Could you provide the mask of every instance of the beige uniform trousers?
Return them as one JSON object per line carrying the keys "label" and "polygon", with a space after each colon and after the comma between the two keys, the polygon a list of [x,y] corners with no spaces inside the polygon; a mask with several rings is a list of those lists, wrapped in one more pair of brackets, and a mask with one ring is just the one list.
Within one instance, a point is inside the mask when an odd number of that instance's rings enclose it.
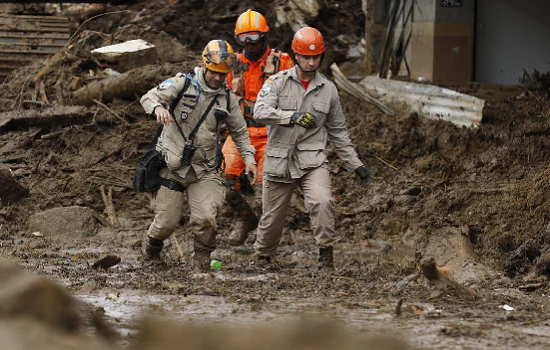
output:
{"label": "beige uniform trousers", "polygon": [[333,245],[336,239],[334,227],[334,202],[331,191],[329,170],[324,167],[318,167],[291,183],[269,181],[264,178],[263,183],[263,195],[262,199],[263,213],[257,231],[257,235],[254,247],[257,252],[262,255],[274,255],[280,241],[289,203],[296,186],[300,186],[304,194],[305,206],[309,213],[314,236],[316,244],[321,247],[328,247]]}
{"label": "beige uniform trousers", "polygon": [[216,217],[225,199],[225,188],[223,180],[215,171],[204,174],[201,179],[197,179],[195,172],[191,169],[184,179],[170,172],[166,168],[161,170],[161,176],[177,181],[186,187],[185,193],[171,190],[163,186],[154,194],[151,205],[155,212],[155,217],[148,230],[148,236],[160,240],[168,239],[177,227],[183,215],[184,201],[186,194],[190,210],[190,219],[189,224],[194,237],[194,247],[205,250],[214,251],[216,243]]}

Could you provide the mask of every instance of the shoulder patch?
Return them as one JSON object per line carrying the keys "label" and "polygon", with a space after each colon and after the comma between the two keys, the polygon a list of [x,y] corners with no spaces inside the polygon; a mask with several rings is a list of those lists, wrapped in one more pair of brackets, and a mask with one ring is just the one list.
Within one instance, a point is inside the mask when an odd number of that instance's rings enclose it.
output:
{"label": "shoulder patch", "polygon": [[273,85],[273,80],[269,79],[264,83],[264,84],[258,95],[264,97],[262,96],[266,96],[270,91]]}
{"label": "shoulder patch", "polygon": [[161,83],[157,88],[159,90],[164,90],[168,88],[176,83],[176,78],[169,78]]}

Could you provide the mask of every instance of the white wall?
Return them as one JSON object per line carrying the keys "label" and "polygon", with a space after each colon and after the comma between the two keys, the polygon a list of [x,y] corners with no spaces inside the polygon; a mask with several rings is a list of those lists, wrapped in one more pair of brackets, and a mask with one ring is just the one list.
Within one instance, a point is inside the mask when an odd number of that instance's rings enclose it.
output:
{"label": "white wall", "polygon": [[477,0],[478,6],[476,35],[475,80],[482,82],[511,85],[517,84],[523,73],[524,67],[530,74],[534,68],[543,73],[550,71],[550,0]]}

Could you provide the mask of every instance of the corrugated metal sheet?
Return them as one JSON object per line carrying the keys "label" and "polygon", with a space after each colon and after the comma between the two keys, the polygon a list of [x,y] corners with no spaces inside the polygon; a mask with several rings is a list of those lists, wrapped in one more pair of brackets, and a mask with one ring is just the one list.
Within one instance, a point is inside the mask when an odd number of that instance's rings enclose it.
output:
{"label": "corrugated metal sheet", "polygon": [[368,94],[388,104],[395,103],[405,103],[415,111],[421,115],[429,118],[446,120],[460,126],[477,127],[481,124],[482,116],[482,111],[485,104],[484,100],[452,90],[439,87],[433,85],[382,79],[372,76],[368,76],[362,80],[359,84],[366,90]]}
{"label": "corrugated metal sheet", "polygon": [[44,16],[31,16],[25,15],[23,16],[0,14],[0,81],[4,79],[13,70],[19,67],[26,65],[35,60],[44,59],[48,56],[54,54],[64,47],[70,37],[69,26],[69,21],[67,17]]}

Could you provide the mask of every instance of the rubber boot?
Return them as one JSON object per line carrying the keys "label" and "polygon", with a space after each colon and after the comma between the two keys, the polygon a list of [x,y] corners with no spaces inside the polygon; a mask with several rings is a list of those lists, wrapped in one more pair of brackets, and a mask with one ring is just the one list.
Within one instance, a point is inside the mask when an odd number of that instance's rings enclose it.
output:
{"label": "rubber boot", "polygon": [[148,237],[148,241],[147,241],[145,250],[147,258],[154,260],[160,259],[160,253],[162,249],[164,244],[162,240],[160,240],[150,237]]}
{"label": "rubber boot", "polygon": [[318,268],[321,269],[332,269],[334,268],[333,255],[333,247],[322,247],[319,249]]}
{"label": "rubber boot", "polygon": [[252,261],[250,263],[250,267],[252,268],[256,268],[261,270],[276,271],[280,270],[280,266],[276,261],[273,256],[267,255],[255,254]]}
{"label": "rubber boot", "polygon": [[240,193],[233,192],[228,200],[233,210],[237,212],[237,218],[233,228],[228,237],[227,243],[233,246],[240,246],[246,241],[250,232],[257,228],[259,221],[253,209],[245,200]]}
{"label": "rubber boot", "polygon": [[210,257],[211,253],[208,249],[199,248],[195,246],[193,256],[193,261],[194,267],[198,272],[205,273],[209,271],[210,267]]}

